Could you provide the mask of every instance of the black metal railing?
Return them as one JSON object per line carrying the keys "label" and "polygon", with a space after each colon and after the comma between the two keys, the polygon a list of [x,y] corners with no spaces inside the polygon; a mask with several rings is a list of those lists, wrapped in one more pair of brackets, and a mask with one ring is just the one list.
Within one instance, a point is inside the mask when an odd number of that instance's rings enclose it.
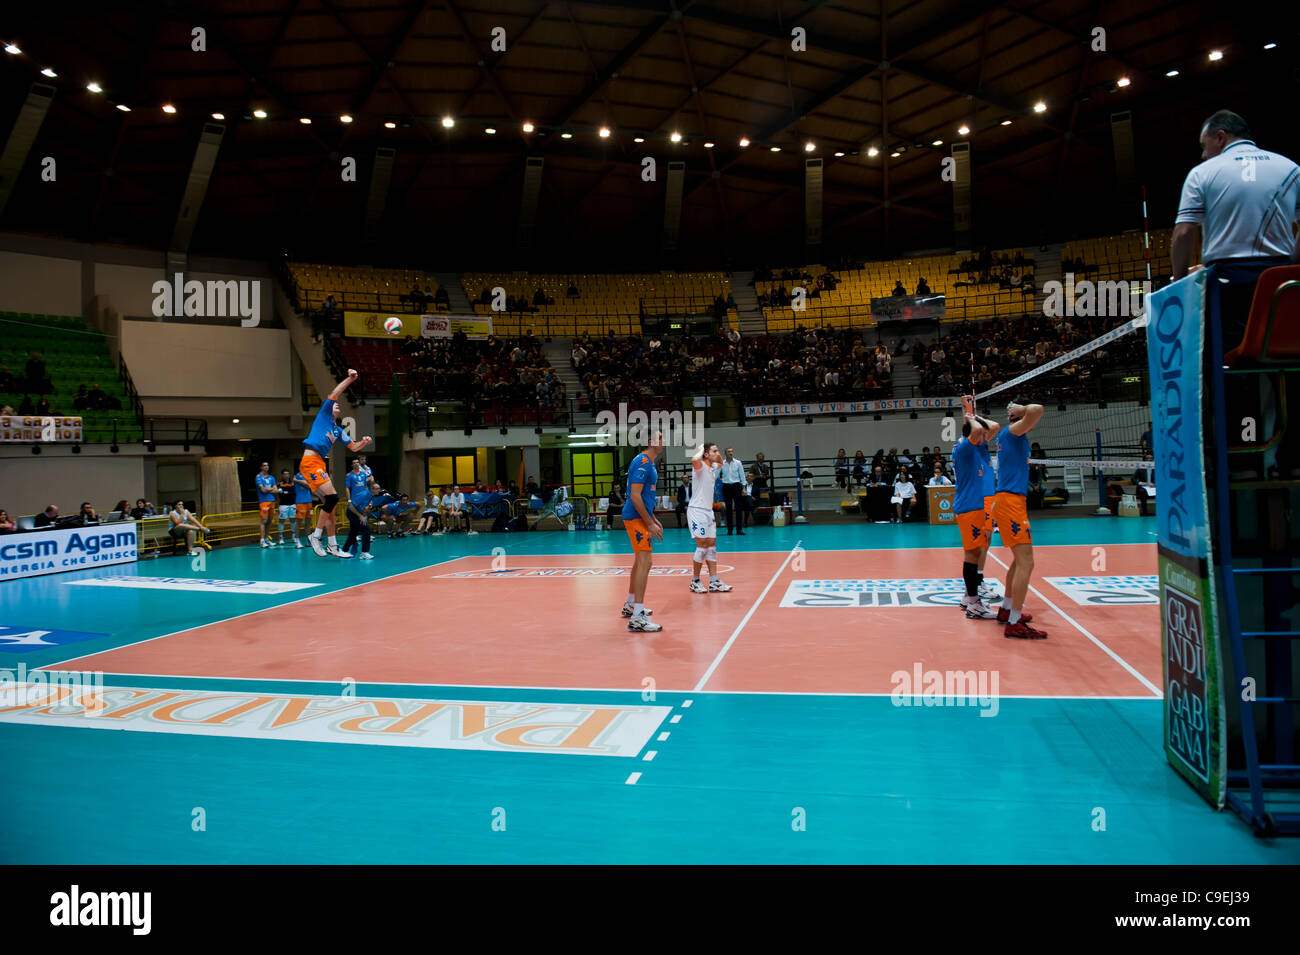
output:
{"label": "black metal railing", "polygon": [[157,444],[176,445],[206,444],[208,436],[207,420],[201,419],[177,418],[148,418],[143,424],[145,438]]}
{"label": "black metal railing", "polygon": [[118,354],[118,374],[131,408],[135,416],[137,423],[143,425],[144,419],[142,403],[122,355]]}

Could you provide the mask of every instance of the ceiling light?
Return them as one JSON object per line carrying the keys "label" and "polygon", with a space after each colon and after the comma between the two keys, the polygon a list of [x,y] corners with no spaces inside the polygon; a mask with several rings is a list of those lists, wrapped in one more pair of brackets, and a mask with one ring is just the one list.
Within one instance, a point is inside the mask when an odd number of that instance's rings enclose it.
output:
{"label": "ceiling light", "polygon": [[834,154],[835,157],[842,157],[846,154],[842,151],[836,151]]}
{"label": "ceiling light", "polygon": [[1263,49],[1268,50],[1276,48],[1277,44],[1274,42],[1269,42],[1264,45]]}
{"label": "ceiling light", "polygon": [[1042,113],[1046,111],[1047,107],[1045,103],[1040,101],[1034,105],[1033,109],[1035,113]]}
{"label": "ceiling light", "polygon": [[714,148],[715,144],[710,141],[703,143],[704,148],[709,149]]}
{"label": "ceiling light", "polygon": [[876,146],[871,146],[867,151],[867,155],[870,157],[874,157],[879,154],[879,150]]}
{"label": "ceiling light", "polygon": [[601,127],[599,130],[599,138],[609,138],[611,134],[611,130],[607,127]]}
{"label": "ceiling light", "polygon": [[396,123],[393,121],[386,121],[384,124],[385,128],[392,129],[396,128]]}
{"label": "ceiling light", "polygon": [[1209,60],[1213,61],[1217,61],[1223,59],[1223,54],[1221,50],[1214,50],[1209,52],[1208,56]]}
{"label": "ceiling light", "polygon": [[253,117],[260,119],[265,119],[267,116],[267,112],[261,109],[253,110]]}
{"label": "ceiling light", "polygon": [[804,146],[805,152],[811,152],[815,151],[815,144],[811,141],[807,141]]}
{"label": "ceiling light", "polygon": [[48,67],[41,69],[42,76],[43,75],[50,78],[56,78],[58,74],[52,69]]}
{"label": "ceiling light", "polygon": [[572,133],[565,132],[561,134],[561,138],[567,140],[572,138]]}
{"label": "ceiling light", "polygon": [[944,143],[942,139],[937,139],[932,142],[932,146],[940,146]]}
{"label": "ceiling light", "polygon": [[346,124],[353,122],[353,117],[348,114],[342,114],[339,118],[339,122]]}
{"label": "ceiling light", "polygon": [[1005,126],[1012,125],[1013,120],[1009,119],[1004,119],[1000,125]]}
{"label": "ceiling light", "polygon": [[120,104],[116,104],[116,108],[121,111],[125,112],[129,112],[131,111],[130,107],[124,104],[118,103]]}
{"label": "ceiling light", "polygon": [[211,114],[211,118],[215,120],[225,120],[225,114],[220,112],[215,112]]}
{"label": "ceiling light", "polygon": [[770,151],[775,153],[781,151],[781,147],[775,145],[770,147]]}
{"label": "ceiling light", "polygon": [[232,418],[232,423],[234,424],[238,424],[240,423],[240,419],[238,418]]}
{"label": "ceiling light", "polygon": [[674,143],[679,143],[682,138],[681,134],[677,131],[673,131],[670,136],[670,140]]}
{"label": "ceiling light", "polygon": [[1123,88],[1129,86],[1131,82],[1130,78],[1126,76],[1122,76],[1117,81],[1117,87]]}
{"label": "ceiling light", "polygon": [[536,127],[531,122],[525,121],[522,125],[522,131],[525,133],[532,133]]}
{"label": "ceiling light", "polygon": [[299,122],[304,125],[310,125],[312,122],[311,118],[307,117],[300,117]]}
{"label": "ceiling light", "polygon": [[93,82],[88,83],[86,87],[87,90],[93,93],[102,93],[102,88],[97,82]]}
{"label": "ceiling light", "polygon": [[747,148],[750,144],[750,140],[746,137],[742,137],[739,141],[740,148]]}
{"label": "ceiling light", "polygon": [[177,111],[175,106],[171,104],[164,104],[161,109],[166,113],[171,114],[175,114]]}
{"label": "ceiling light", "polygon": [[454,119],[449,116],[444,116],[441,121],[442,126],[449,129],[454,127],[455,123]]}
{"label": "ceiling light", "polygon": [[1170,78],[1175,77],[1179,75],[1179,71],[1176,69],[1172,69],[1166,72],[1165,76]]}
{"label": "ceiling light", "polygon": [[901,154],[900,152],[896,151],[895,151],[890,154],[891,159],[892,158],[899,158]]}
{"label": "ceiling light", "polygon": [[494,127],[487,127],[484,132],[489,135],[495,135],[497,131]]}
{"label": "ceiling light", "polygon": [[637,143],[644,143],[646,138],[642,137],[638,137],[640,136],[634,138],[634,142]]}
{"label": "ceiling light", "polygon": [[21,49],[16,44],[10,43],[4,47],[5,52],[12,55],[22,53]]}
{"label": "ceiling light", "polygon": [[968,135],[970,131],[969,127],[964,124],[958,129],[958,134],[964,136]]}

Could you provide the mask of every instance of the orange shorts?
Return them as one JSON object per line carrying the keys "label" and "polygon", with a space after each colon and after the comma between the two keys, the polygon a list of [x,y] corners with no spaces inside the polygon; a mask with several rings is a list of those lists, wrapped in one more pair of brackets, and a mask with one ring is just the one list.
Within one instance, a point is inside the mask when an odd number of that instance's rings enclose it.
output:
{"label": "orange shorts", "polygon": [[318,454],[308,450],[303,456],[300,463],[299,472],[304,478],[313,492],[319,495],[321,486],[331,481],[326,464]]}
{"label": "orange shorts", "polygon": [[259,503],[259,509],[261,517],[264,519],[272,515],[275,502],[271,501],[263,501]]}
{"label": "orange shorts", "polygon": [[989,496],[984,498],[984,508],[991,520],[995,510],[995,496]]}
{"label": "orange shorts", "polygon": [[985,508],[956,514],[956,522],[960,531],[963,550],[974,550],[990,546],[991,538],[992,524],[989,511]]}
{"label": "orange shorts", "polygon": [[995,497],[996,512],[998,516],[998,530],[1004,544],[1010,548],[1023,544],[1033,544],[1025,496],[1007,492],[999,492]]}
{"label": "orange shorts", "polygon": [[298,519],[302,519],[310,517],[313,505],[311,502],[304,502],[295,504],[296,510],[296,516]]}
{"label": "orange shorts", "polygon": [[632,545],[634,552],[652,552],[651,536],[645,523],[641,518],[624,519],[624,525]]}

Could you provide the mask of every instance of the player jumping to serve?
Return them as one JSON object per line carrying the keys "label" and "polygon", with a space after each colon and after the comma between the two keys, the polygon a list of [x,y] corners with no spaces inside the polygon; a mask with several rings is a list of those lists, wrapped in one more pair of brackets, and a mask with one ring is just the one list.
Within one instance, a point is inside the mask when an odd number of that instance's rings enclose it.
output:
{"label": "player jumping to serve", "polygon": [[992,466],[985,451],[986,443],[996,437],[1000,429],[1000,424],[975,415],[973,397],[963,397],[964,416],[963,437],[953,448],[952,460],[956,478],[954,510],[964,552],[962,570],[965,592],[961,605],[967,617],[973,619],[998,619],[998,611],[984,604],[980,590],[980,566],[989,548],[992,528],[989,498],[985,497],[986,485],[985,471]]}
{"label": "player jumping to serve", "polygon": [[1041,405],[1013,401],[1006,406],[1010,424],[997,435],[999,454],[999,482],[995,503],[999,534],[1012,553],[1013,561],[1008,571],[1006,594],[997,618],[1006,623],[1004,633],[1006,637],[1025,639],[1043,639],[1048,633],[1028,626],[1032,616],[1022,610],[1034,566],[1031,531],[1027,510],[1028,475],[1031,450],[1027,435],[1041,419],[1044,410]]}
{"label": "player jumping to serve", "polygon": [[630,590],[621,614],[628,618],[627,629],[636,632],[658,632],[664,628],[649,619],[650,611],[644,607],[644,597],[649,574],[652,564],[652,540],[663,540],[663,526],[654,516],[655,496],[658,474],[654,463],[664,448],[662,431],[655,430],[646,448],[634,458],[628,470],[627,487],[622,516],[634,553]]}
{"label": "player jumping to serve", "polygon": [[[694,577],[688,588],[694,593],[729,592],[733,587],[722,582],[717,574],[716,523],[713,507],[716,479],[722,465],[722,456],[715,443],[705,443],[697,447],[691,461],[693,470],[690,499],[685,510],[691,533],[697,544],[693,559]],[[701,566],[705,561],[709,565],[710,581],[707,589],[700,581]]]}
{"label": "player jumping to serve", "polygon": [[[319,557],[328,554],[345,559],[352,557],[337,546],[334,509],[339,499],[329,475],[327,462],[333,443],[340,437],[344,438],[350,451],[357,452],[367,447],[371,442],[369,435],[354,441],[338,422],[340,411],[337,400],[358,377],[356,370],[349,369],[347,378],[339,382],[322,405],[304,442],[304,451],[299,470],[310,488],[322,501],[317,527],[309,537],[310,546]],[[323,545],[322,536],[328,532],[328,546]]]}

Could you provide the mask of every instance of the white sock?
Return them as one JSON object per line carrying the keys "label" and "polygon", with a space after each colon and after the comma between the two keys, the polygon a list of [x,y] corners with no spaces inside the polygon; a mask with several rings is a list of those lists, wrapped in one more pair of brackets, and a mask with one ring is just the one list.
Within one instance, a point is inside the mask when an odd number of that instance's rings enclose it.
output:
{"label": "white sock", "polygon": [[335,535],[330,535],[329,540],[329,546],[336,548],[338,547],[337,540]]}
{"label": "white sock", "polygon": [[310,539],[320,540],[322,536],[322,532],[321,528],[317,527],[310,535]]}
{"label": "white sock", "polygon": [[1009,621],[1011,624],[1015,624],[1019,622],[1021,618],[1021,610],[1011,609],[1009,616]]}
{"label": "white sock", "polygon": [[1002,607],[1011,610],[1012,606],[1012,598],[1008,595],[1004,597],[1002,603]]}
{"label": "white sock", "polygon": [[644,606],[642,602],[634,602],[634,616],[639,616],[643,614],[644,610]]}
{"label": "white sock", "polygon": [[634,593],[629,592],[626,599],[626,604],[631,605],[635,603]]}
{"label": "white sock", "polygon": [[720,578],[715,574],[711,574],[710,577],[711,582],[720,582]]}
{"label": "white sock", "polygon": [[962,599],[962,606],[973,606],[979,601],[977,596],[964,595]]}

